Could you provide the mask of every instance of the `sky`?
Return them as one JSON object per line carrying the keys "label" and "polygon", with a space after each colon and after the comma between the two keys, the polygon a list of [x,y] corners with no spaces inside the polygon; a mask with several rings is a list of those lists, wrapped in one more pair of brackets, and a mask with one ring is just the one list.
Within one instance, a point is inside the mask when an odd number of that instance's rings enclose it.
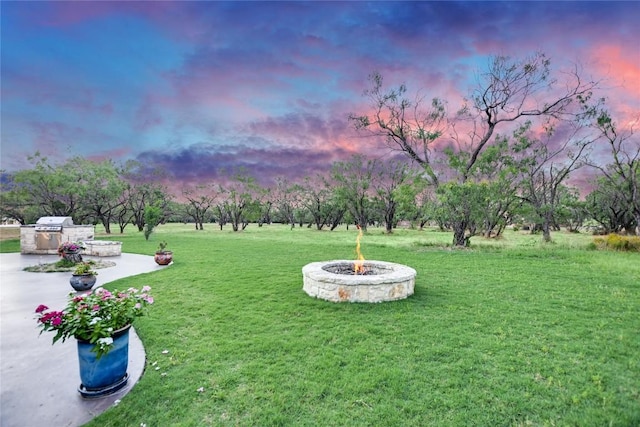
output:
{"label": "sky", "polygon": [[640,112],[640,2],[546,2],[359,2],[344,2],[92,1],[88,2],[0,1],[1,43],[0,168],[9,172],[32,167],[26,158],[37,151],[56,164],[78,155],[93,160],[112,159],[118,163],[133,159],[163,170],[176,182],[201,182],[217,179],[223,172],[243,167],[264,184],[277,177],[296,179],[327,171],[333,162],[347,160],[353,155],[379,151],[380,143],[357,134],[348,120],[349,113],[369,112],[369,102],[362,92],[369,87],[368,75],[379,71],[387,87],[407,86],[409,93],[444,98],[452,107],[462,104],[491,55],[509,55],[520,59],[542,50],[550,59],[554,70],[570,69],[578,62],[588,77],[603,80],[603,94],[615,118],[622,123]]}

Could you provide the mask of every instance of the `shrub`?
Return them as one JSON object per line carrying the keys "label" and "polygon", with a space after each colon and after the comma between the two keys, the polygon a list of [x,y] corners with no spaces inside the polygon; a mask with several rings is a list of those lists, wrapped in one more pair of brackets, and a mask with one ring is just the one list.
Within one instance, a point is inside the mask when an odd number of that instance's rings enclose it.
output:
{"label": "shrub", "polygon": [[636,236],[623,236],[616,234],[610,234],[603,237],[598,237],[594,239],[594,243],[597,249],[605,249],[621,251],[640,252],[640,237]]}

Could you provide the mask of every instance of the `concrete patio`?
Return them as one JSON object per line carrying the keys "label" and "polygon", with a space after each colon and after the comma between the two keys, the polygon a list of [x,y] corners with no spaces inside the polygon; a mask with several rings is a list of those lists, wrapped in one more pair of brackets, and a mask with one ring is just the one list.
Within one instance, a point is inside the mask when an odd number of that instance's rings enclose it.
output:
{"label": "concrete patio", "polygon": [[[83,399],[77,390],[80,383],[76,345],[74,339],[52,345],[53,332],[39,334],[33,310],[41,303],[53,309],[62,309],[66,304],[68,294],[73,291],[69,283],[70,273],[31,273],[23,271],[23,267],[54,262],[60,259],[55,255],[22,255],[18,253],[0,254],[0,427],[20,427],[42,425],[71,427],[84,424],[113,405],[131,390],[142,374],[145,363],[145,351],[133,327],[130,336],[129,361],[129,381],[125,388],[109,396],[93,399]],[[152,256],[124,254],[101,259],[114,262],[115,266],[98,270],[98,282],[94,288],[121,278],[155,271],[165,268],[155,264]],[[84,256],[85,261],[96,258]]]}

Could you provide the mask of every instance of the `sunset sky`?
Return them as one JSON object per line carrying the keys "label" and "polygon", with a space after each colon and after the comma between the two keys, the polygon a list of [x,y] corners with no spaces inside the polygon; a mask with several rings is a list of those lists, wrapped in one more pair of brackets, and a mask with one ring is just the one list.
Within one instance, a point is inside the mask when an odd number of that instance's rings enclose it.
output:
{"label": "sunset sky", "polygon": [[409,92],[445,98],[454,110],[473,86],[476,70],[485,67],[491,54],[524,57],[538,51],[546,52],[554,69],[567,69],[580,62],[589,78],[605,79],[601,95],[621,122],[640,112],[640,2],[293,2],[133,1],[51,2],[1,1],[1,169],[13,171],[31,167],[25,158],[38,150],[55,164],[75,155],[97,160],[110,158],[118,162],[134,159],[162,168],[178,181],[214,180],[220,169],[244,166],[263,182],[277,176],[300,177],[328,169],[333,161],[347,159],[352,153],[367,153],[374,141],[358,138],[347,120],[349,114],[367,111],[367,99],[362,96],[371,73],[378,70],[391,87],[406,82]]}

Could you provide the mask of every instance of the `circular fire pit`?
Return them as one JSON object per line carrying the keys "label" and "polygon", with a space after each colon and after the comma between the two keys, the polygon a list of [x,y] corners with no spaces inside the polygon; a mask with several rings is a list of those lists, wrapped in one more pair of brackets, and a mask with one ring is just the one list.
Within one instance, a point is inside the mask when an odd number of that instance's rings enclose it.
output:
{"label": "circular fire pit", "polygon": [[414,290],[416,271],[408,266],[384,261],[363,261],[364,274],[354,274],[354,261],[344,260],[331,261],[310,263],[303,267],[303,290],[310,296],[334,302],[380,302],[404,299],[413,294]]}

